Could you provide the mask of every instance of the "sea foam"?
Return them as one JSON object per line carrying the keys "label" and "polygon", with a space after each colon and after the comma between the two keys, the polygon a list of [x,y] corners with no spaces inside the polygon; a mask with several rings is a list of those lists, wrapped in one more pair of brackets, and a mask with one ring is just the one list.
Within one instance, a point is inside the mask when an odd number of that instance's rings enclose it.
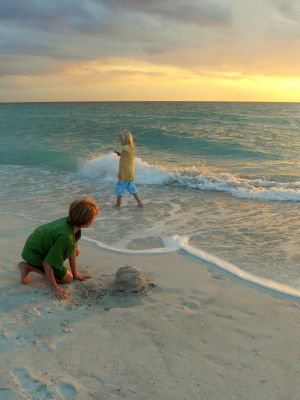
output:
{"label": "sea foam", "polygon": [[112,251],[120,253],[135,254],[160,254],[173,252],[180,249],[180,244],[173,243],[170,243],[170,246],[160,248],[142,249],[130,249],[121,247],[111,246],[104,243],[95,239],[90,238],[86,236],[82,236],[82,239],[86,241],[94,244],[98,247],[103,249]]}
{"label": "sea foam", "polygon": [[189,237],[185,235],[182,236],[178,235],[174,235],[162,239],[165,247],[161,248],[143,249],[130,249],[108,245],[97,240],[84,236],[81,238],[84,240],[94,244],[100,248],[120,253],[135,254],[163,254],[177,251],[181,249],[187,253],[216,267],[223,270],[232,275],[244,281],[278,293],[294,297],[300,298],[300,290],[256,275],[248,272],[229,262],[211,254],[199,248],[197,248],[189,244]]}
{"label": "sea foam", "polygon": [[[225,172],[216,172],[211,170],[205,166],[196,166],[177,168],[169,168],[156,164],[151,164],[139,158],[135,158],[134,166],[135,168],[135,181],[137,184],[154,185],[172,185],[192,188],[204,191],[215,191],[227,193],[237,198],[270,201],[300,201],[300,181],[280,181],[262,177],[244,177]],[[114,154],[107,154],[95,157],[85,162],[78,171],[79,175],[89,178],[95,178],[109,182],[115,182],[118,170],[118,157]]]}
{"label": "sea foam", "polygon": [[213,255],[206,252],[198,248],[189,245],[187,236],[174,235],[170,238],[165,238],[164,243],[170,248],[174,248],[179,247],[184,250],[188,253],[217,267],[245,281],[276,292],[290,296],[300,298],[300,290],[291,287],[250,273],[241,269],[237,266],[231,263]]}

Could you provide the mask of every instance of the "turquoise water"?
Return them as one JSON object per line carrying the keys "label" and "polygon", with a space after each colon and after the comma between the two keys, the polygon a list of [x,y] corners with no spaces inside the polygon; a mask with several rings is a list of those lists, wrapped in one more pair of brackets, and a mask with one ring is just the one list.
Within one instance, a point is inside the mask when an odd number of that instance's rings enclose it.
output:
{"label": "turquoise water", "polygon": [[[60,103],[0,104],[0,213],[19,215],[38,223],[63,215],[73,197],[91,195],[101,204],[102,212],[94,226],[86,231],[86,236],[100,244],[118,249],[143,249],[151,243],[156,247],[162,247],[176,234],[179,244],[188,241],[190,245],[220,259],[233,264],[243,271],[300,289],[299,247],[300,243],[299,215],[300,187],[299,153],[300,147],[300,104],[274,103],[224,103],[135,102],[129,103]],[[122,211],[118,212],[113,208],[118,159],[112,151],[118,146],[117,134],[123,128],[130,128],[134,134],[136,149],[136,184],[146,206],[144,211],[139,211],[130,195],[125,195]]]}

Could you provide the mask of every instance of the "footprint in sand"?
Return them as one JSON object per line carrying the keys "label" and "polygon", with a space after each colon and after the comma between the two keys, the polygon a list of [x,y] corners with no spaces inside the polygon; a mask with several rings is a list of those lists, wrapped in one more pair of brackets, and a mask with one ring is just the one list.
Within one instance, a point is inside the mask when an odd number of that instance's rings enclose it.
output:
{"label": "footprint in sand", "polygon": [[10,335],[8,330],[6,328],[2,328],[0,332],[0,340],[8,340]]}
{"label": "footprint in sand", "polygon": [[197,303],[194,301],[189,300],[185,299],[183,299],[182,298],[181,303],[183,306],[191,311],[197,311],[199,308],[199,303]]}
{"label": "footprint in sand", "polygon": [[67,400],[75,399],[77,394],[77,390],[76,389],[73,385],[66,383],[61,383],[59,389],[60,392],[63,397]]}
{"label": "footprint in sand", "polygon": [[65,328],[64,331],[66,334],[62,336],[58,337],[57,337],[49,343],[48,348],[50,350],[62,350],[70,346],[70,343],[69,343],[71,336],[72,338],[73,333],[72,329],[68,328]]}
{"label": "footprint in sand", "polygon": [[65,338],[61,338],[58,340],[56,340],[52,343],[48,345],[48,349],[51,351],[56,350],[61,350],[65,349],[68,343],[67,339]]}
{"label": "footprint in sand", "polygon": [[32,377],[28,370],[24,368],[15,368],[12,372],[19,390],[28,398],[32,400],[57,400],[57,397],[54,391],[51,390],[47,385],[47,384],[37,379]]}
{"label": "footprint in sand", "polygon": [[13,400],[13,397],[9,389],[4,388],[0,388],[0,400]]}

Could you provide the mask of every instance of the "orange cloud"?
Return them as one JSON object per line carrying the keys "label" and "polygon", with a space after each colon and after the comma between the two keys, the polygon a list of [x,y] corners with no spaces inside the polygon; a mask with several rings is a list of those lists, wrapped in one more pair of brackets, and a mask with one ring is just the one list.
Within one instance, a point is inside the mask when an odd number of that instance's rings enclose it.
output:
{"label": "orange cloud", "polygon": [[[170,101],[174,100],[195,101],[300,101],[300,78],[296,76],[285,77],[250,74],[246,75],[238,71],[231,71],[226,68],[222,70],[209,70],[193,69],[163,65],[159,66],[149,63],[130,59],[109,59],[104,62],[91,62],[66,64],[58,71],[44,75],[13,76],[3,89],[0,95],[0,101],[60,101],[90,101],[121,100],[126,101],[161,100]],[[9,91],[11,98],[7,99]]]}

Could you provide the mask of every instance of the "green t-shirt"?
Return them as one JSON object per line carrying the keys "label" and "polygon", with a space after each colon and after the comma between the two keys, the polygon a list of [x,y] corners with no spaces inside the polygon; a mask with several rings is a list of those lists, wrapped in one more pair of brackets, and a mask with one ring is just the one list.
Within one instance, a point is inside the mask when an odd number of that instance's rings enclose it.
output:
{"label": "green t-shirt", "polygon": [[81,236],[81,232],[80,230],[74,235],[72,225],[68,222],[66,217],[64,217],[41,226],[36,229],[28,238],[25,244],[22,254],[22,258],[28,263],[33,266],[42,266],[44,261],[54,268],[62,268],[64,260],[70,257],[76,248],[77,242]]}

